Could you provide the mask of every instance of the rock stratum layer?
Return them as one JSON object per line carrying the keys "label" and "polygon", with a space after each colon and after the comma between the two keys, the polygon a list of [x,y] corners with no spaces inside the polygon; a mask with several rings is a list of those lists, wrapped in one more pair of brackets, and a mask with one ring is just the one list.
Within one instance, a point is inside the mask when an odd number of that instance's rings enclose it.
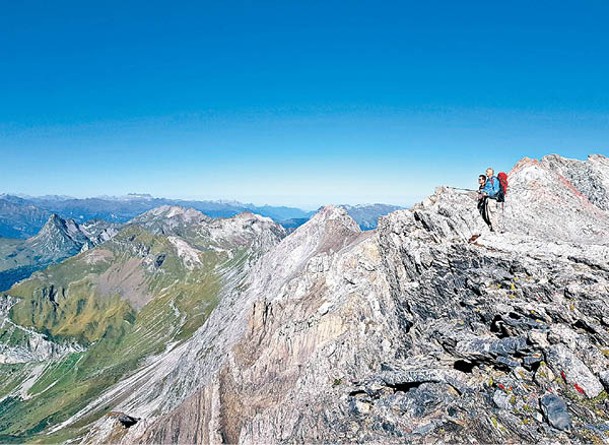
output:
{"label": "rock stratum layer", "polygon": [[[422,203],[384,217],[375,231],[362,232],[343,209],[328,206],[287,237],[269,223],[233,220],[223,225],[223,239],[238,240],[240,231],[246,229],[251,250],[264,245],[264,254],[250,256],[246,266],[232,269],[224,264],[217,305],[197,330],[144,361],[66,419],[50,424],[41,434],[58,434],[68,430],[82,443],[218,443],[351,442],[402,443],[412,441],[488,443],[569,441],[609,442],[609,212],[609,159],[596,155],[584,162],[549,156],[540,161],[524,159],[510,173],[510,189],[502,217],[503,234],[490,233],[476,211],[476,194],[442,187]],[[182,224],[154,224],[156,232],[171,228],[182,241],[191,216]],[[200,220],[203,231],[205,240],[214,239],[214,222]],[[109,411],[140,419],[127,429]]]}

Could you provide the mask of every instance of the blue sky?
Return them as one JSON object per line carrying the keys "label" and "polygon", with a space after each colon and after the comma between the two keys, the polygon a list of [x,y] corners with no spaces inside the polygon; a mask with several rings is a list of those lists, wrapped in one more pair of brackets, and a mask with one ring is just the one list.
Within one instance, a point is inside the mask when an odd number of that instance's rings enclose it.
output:
{"label": "blue sky", "polygon": [[489,165],[508,171],[518,159],[554,153],[582,159],[591,153],[609,154],[609,3],[605,1],[554,2],[262,1],[185,2],[127,1],[24,1],[0,5],[0,192],[86,196],[140,192],[159,196],[210,199],[235,199],[262,204],[287,204],[311,208],[327,203],[385,202],[406,205],[419,200],[441,184],[474,188],[477,175]]}

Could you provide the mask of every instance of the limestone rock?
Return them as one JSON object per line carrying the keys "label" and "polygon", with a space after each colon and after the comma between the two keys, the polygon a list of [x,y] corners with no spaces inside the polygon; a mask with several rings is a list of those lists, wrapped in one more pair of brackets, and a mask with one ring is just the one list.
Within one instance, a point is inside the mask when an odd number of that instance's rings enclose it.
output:
{"label": "limestone rock", "polygon": [[575,385],[583,391],[587,397],[592,398],[596,397],[604,390],[602,385],[585,364],[563,345],[559,344],[549,348],[546,353],[547,362],[554,372],[562,376],[568,384],[575,386]]}

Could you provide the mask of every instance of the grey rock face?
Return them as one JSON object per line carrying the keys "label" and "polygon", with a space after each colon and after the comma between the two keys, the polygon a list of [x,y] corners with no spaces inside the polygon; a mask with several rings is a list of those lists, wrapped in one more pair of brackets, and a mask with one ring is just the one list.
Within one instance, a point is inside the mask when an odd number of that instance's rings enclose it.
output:
{"label": "grey rock face", "polygon": [[593,398],[599,395],[603,390],[603,386],[599,381],[583,362],[572,353],[565,345],[558,344],[549,348],[546,353],[546,357],[549,365],[556,373],[562,375],[567,384],[578,385],[588,398]]}
{"label": "grey rock face", "polygon": [[80,224],[81,229],[94,246],[101,244],[113,238],[118,232],[121,226],[115,223],[111,223],[101,220],[93,220]]}
{"label": "grey rock face", "polygon": [[576,160],[566,159],[556,155],[551,155],[543,158],[541,163],[564,177],[575,189],[581,193],[594,205],[605,211],[609,210],[609,160],[605,157],[598,155],[593,155],[588,158],[587,162]]}
{"label": "grey rock face", "polygon": [[605,370],[607,371],[601,371],[599,374],[599,378],[601,382],[605,388],[605,391],[609,391],[609,370]]}
{"label": "grey rock face", "polygon": [[540,398],[540,405],[544,415],[552,426],[560,430],[568,430],[571,426],[571,417],[568,412],[566,404],[561,398],[554,394],[547,394]]}
{"label": "grey rock face", "polygon": [[[606,157],[593,157],[583,165],[553,158],[542,161],[522,160],[510,173],[510,190],[502,216],[506,234],[491,234],[477,212],[475,195],[443,188],[410,210],[395,211],[382,219],[376,231],[362,233],[356,223],[341,209],[328,206],[262,256],[237,286],[226,290],[221,304],[193,337],[133,377],[108,390],[107,401],[122,391],[115,409],[143,418],[117,439],[123,443],[200,443],[367,442],[382,443],[427,442],[521,442],[608,441],[609,414],[604,404],[603,386],[609,366],[608,296],[609,282],[609,218],[600,187],[609,177]],[[111,421],[100,418],[84,440],[99,443],[108,442]],[[591,189],[586,181],[569,181],[591,168],[602,176]],[[88,414],[86,409],[65,424],[78,421]]]}
{"label": "grey rock face", "polygon": [[498,408],[506,410],[511,410],[512,406],[510,402],[510,395],[505,392],[500,390],[496,390],[493,395],[493,401]]}
{"label": "grey rock face", "polygon": [[[606,165],[606,157],[604,162],[589,161],[585,163],[574,161],[556,162],[557,157],[549,157],[540,162],[527,159],[519,162],[510,173],[510,183],[509,198],[505,204],[504,216],[507,232],[533,236],[538,239],[583,244],[605,244],[609,236],[608,228],[609,218],[604,202],[599,196],[607,196],[605,192],[591,201],[588,196],[592,187],[604,188],[604,184],[609,180],[609,169]],[[600,177],[587,176],[586,172],[593,167]],[[574,182],[569,182],[570,177],[581,178]],[[597,156],[591,159],[602,159]]]}
{"label": "grey rock face", "polygon": [[93,246],[92,242],[74,220],[65,220],[54,214],[53,214],[38,234],[27,241],[32,249],[40,254],[50,258],[61,259],[74,255],[83,250],[83,247],[89,248]]}

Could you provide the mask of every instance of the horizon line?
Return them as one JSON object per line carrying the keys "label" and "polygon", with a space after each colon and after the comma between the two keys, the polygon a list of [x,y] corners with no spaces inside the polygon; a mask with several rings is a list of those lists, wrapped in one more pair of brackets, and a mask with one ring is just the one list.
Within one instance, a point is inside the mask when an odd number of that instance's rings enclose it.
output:
{"label": "horizon line", "polygon": [[266,207],[289,208],[310,211],[316,211],[328,205],[341,206],[363,206],[384,205],[402,208],[408,208],[425,197],[423,197],[413,202],[399,204],[392,202],[373,201],[343,202],[327,202],[320,204],[307,205],[285,204],[275,204],[267,202],[262,204],[251,201],[243,201],[238,199],[216,198],[188,197],[181,196],[177,197],[165,196],[156,196],[149,193],[139,193],[131,192],[121,195],[98,195],[80,196],[57,194],[34,195],[30,194],[14,192],[0,192],[0,197],[16,197],[22,199],[50,199],[54,198],[58,200],[82,200],[93,199],[125,201],[141,199],[156,200],[166,200],[184,202],[213,203],[218,203],[230,205],[251,206],[258,208]]}

